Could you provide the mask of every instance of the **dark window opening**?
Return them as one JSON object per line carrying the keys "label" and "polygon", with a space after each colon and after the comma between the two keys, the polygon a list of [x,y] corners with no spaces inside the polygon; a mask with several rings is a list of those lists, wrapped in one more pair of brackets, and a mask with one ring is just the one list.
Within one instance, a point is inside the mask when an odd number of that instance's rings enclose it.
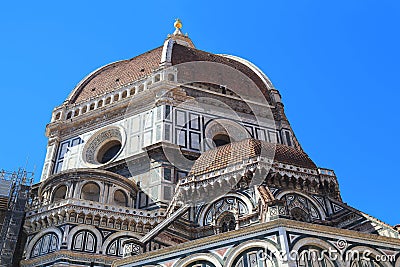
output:
{"label": "dark window opening", "polygon": [[127,198],[125,193],[121,190],[117,190],[114,194],[114,204],[120,206],[125,206],[126,208],[127,204]]}
{"label": "dark window opening", "polygon": [[100,193],[100,188],[96,183],[90,182],[89,182],[82,187],[81,194],[81,199],[98,202],[99,201]]}
{"label": "dark window opening", "polygon": [[220,224],[221,226],[221,232],[225,232],[232,231],[236,229],[236,223],[235,219],[233,215],[229,214],[230,215],[227,215],[222,219]]}
{"label": "dark window opening", "polygon": [[164,168],[164,179],[168,181],[171,181],[171,169],[167,168]]}
{"label": "dark window opening", "polygon": [[224,134],[217,134],[217,135],[213,137],[213,141],[217,147],[225,145],[231,143],[231,141],[228,135]]}
{"label": "dark window opening", "polygon": [[61,185],[63,186],[58,187],[56,191],[54,192],[53,197],[53,202],[59,201],[65,199],[67,190],[67,187],[65,185]]}
{"label": "dark window opening", "polygon": [[292,146],[291,137],[290,139],[290,134],[287,130],[285,133],[287,141],[288,146]]}
{"label": "dark window opening", "polygon": [[115,157],[118,153],[120,150],[122,146],[120,141],[116,140],[114,140],[105,144],[99,151],[97,157],[97,161],[102,164],[103,164],[109,161]]}

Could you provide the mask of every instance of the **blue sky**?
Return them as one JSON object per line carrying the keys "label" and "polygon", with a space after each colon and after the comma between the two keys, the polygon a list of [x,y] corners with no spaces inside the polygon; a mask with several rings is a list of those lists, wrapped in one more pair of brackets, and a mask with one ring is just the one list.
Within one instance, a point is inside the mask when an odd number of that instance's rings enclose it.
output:
{"label": "blue sky", "polygon": [[252,61],[268,75],[282,95],[288,117],[304,149],[319,166],[334,169],[339,179],[343,200],[349,204],[392,225],[400,223],[399,199],[400,181],[398,171],[400,146],[398,141],[399,123],[399,103],[400,43],[399,30],[400,4],[396,1],[349,0],[345,1],[265,1],[153,1],[108,1],[1,1],[0,6],[0,55],[1,91],[0,118],[1,128],[0,168],[12,170],[25,165],[31,170],[36,166],[36,179],[40,176],[46,148],[45,125],[49,122],[52,109],[63,102],[71,90],[82,78],[95,69],[113,61],[129,58],[161,45],[167,34],[173,32],[172,24],[177,16],[183,20],[183,32],[188,32],[197,48],[211,52],[237,55]]}

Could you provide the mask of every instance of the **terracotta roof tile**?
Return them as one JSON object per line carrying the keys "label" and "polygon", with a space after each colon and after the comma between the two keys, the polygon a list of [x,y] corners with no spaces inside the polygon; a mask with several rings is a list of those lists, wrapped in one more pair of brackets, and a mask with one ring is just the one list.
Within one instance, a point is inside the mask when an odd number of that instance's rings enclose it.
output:
{"label": "terracotta roof tile", "polygon": [[269,103],[271,103],[270,95],[269,95],[267,86],[255,72],[247,66],[233,59],[218,55],[207,52],[193,48],[177,44],[174,44],[172,51],[171,64],[175,65],[188,62],[203,61],[214,62],[223,64],[231,67],[241,72],[251,79],[263,93]]}
{"label": "terracotta roof tile", "polygon": [[[70,104],[82,102],[90,98],[106,93],[111,92],[118,88],[151,74],[153,70],[158,68],[161,60],[163,46],[161,46],[128,60],[119,61],[105,66],[96,71],[88,77],[83,82],[76,90],[76,92],[70,101]],[[240,71],[246,75],[258,86],[265,96],[268,102],[270,102],[270,98],[267,87],[257,74],[247,66],[233,59],[203,51],[194,48],[188,47],[175,43],[173,47],[171,61],[172,65],[176,65],[181,63],[199,61],[217,62],[234,68]]]}
{"label": "terracotta roof tile", "polygon": [[252,139],[246,139],[241,141],[232,143],[204,152],[195,162],[190,172],[190,175],[199,175],[225,168],[228,166],[235,164],[240,163],[244,160],[261,156],[269,158],[273,157],[276,162],[312,169],[316,169],[317,167],[313,161],[303,152],[295,148],[279,144],[274,144],[263,141]]}
{"label": "terracotta roof tile", "polygon": [[71,101],[71,103],[77,103],[82,102],[92,97],[106,93],[111,92],[115,89],[151,74],[153,70],[159,67],[163,47],[161,46],[128,60],[119,61],[106,66],[100,69],[89,77],[77,90],[77,92]]}

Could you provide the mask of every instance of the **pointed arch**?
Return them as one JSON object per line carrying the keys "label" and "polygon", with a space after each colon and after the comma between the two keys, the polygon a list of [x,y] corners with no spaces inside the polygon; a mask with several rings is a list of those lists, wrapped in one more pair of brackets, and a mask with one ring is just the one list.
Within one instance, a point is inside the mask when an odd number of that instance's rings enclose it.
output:
{"label": "pointed arch", "polygon": [[62,234],[61,230],[55,227],[50,227],[40,232],[33,237],[29,242],[26,248],[26,256],[30,258],[32,251],[33,247],[37,242],[38,240],[47,234],[52,233],[53,233],[57,236],[58,240],[58,242],[57,251],[58,249],[59,251],[62,238]]}

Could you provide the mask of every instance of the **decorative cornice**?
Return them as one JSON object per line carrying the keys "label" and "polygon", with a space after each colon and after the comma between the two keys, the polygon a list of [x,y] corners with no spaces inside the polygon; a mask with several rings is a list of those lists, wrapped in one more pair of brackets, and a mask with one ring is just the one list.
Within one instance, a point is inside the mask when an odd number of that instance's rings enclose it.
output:
{"label": "decorative cornice", "polygon": [[178,246],[169,247],[135,256],[115,261],[112,266],[120,266],[124,264],[129,264],[136,263],[149,258],[165,256],[175,253],[218,242],[227,241],[234,238],[243,237],[249,234],[253,234],[257,232],[265,231],[283,227],[291,230],[306,231],[304,230],[311,231],[315,234],[334,235],[335,237],[350,238],[355,238],[370,242],[377,242],[385,244],[392,247],[397,246],[400,250],[400,239],[393,238],[370,234],[335,228],[327,226],[313,224],[284,219],[277,219],[272,221],[254,225],[248,227],[233,231],[199,239],[181,244]]}

